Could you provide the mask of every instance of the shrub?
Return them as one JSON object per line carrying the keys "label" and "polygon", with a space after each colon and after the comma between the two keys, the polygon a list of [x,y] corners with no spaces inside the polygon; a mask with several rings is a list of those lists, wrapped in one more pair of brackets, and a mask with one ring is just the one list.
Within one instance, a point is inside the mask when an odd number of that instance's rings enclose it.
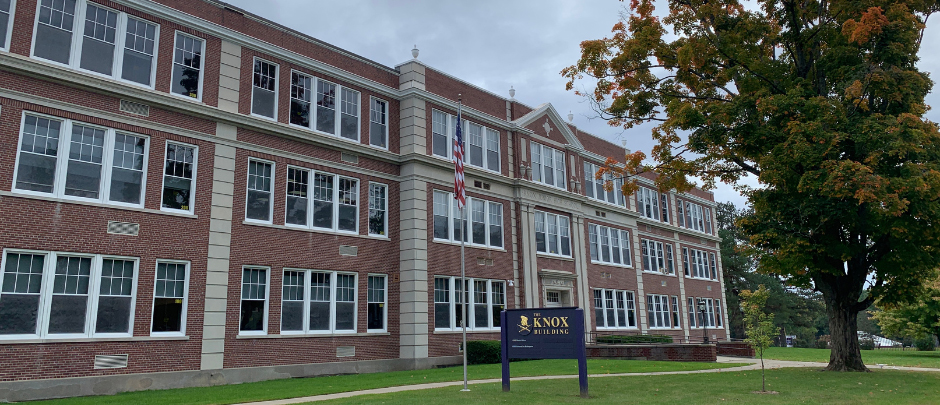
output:
{"label": "shrub", "polygon": [[501,363],[501,341],[467,341],[467,358],[468,364],[497,364]]}
{"label": "shrub", "polygon": [[935,350],[935,348],[933,336],[929,335],[923,338],[919,338],[915,340],[914,344],[918,351],[931,351]]}
{"label": "shrub", "polygon": [[673,339],[671,336],[663,335],[612,335],[610,336],[601,336],[597,337],[597,343],[612,344],[633,344],[656,343],[673,343]]}
{"label": "shrub", "polygon": [[874,339],[869,337],[870,338],[863,338],[859,340],[860,349],[863,350],[874,350],[875,348],[875,343]]}
{"label": "shrub", "polygon": [[818,338],[815,342],[815,347],[819,349],[828,349],[829,347],[829,337],[830,336],[826,335]]}

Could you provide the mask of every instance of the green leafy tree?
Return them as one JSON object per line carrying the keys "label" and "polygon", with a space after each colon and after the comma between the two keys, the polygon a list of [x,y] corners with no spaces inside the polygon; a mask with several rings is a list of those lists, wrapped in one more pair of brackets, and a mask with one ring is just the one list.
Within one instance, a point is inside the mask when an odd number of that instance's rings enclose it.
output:
{"label": "green leafy tree", "polygon": [[878,323],[882,331],[891,336],[899,336],[920,339],[928,338],[932,340],[934,336],[940,339],[940,277],[929,283],[922,293],[914,301],[900,304],[887,304],[883,310],[874,311],[872,316]]}
{"label": "green leafy tree", "polygon": [[747,337],[745,341],[751,345],[759,356],[761,361],[762,375],[762,391],[766,391],[766,385],[763,355],[766,349],[772,345],[773,339],[780,329],[774,324],[774,314],[768,312],[767,302],[771,294],[764,285],[760,285],[758,289],[754,291],[746,290],[741,292],[741,307],[744,314],[744,322],[745,332]]}
{"label": "green leafy tree", "polygon": [[[936,125],[922,117],[927,108],[924,100],[934,83],[916,65],[926,18],[939,7],[936,1],[814,0],[762,0],[747,6],[738,0],[669,0],[668,9],[656,16],[653,0],[632,0],[623,20],[614,26],[612,37],[582,42],[580,60],[562,71],[569,90],[587,75],[594,90],[585,93],[611,125],[627,127],[654,122],[651,164],[643,151],[627,154],[625,168],[610,163],[600,170],[627,178],[622,190],[627,195],[637,190],[636,175],[655,170],[659,189],[690,190],[697,176],[707,189],[719,182],[735,183],[744,176],[756,177],[761,187],[744,189],[754,213],[740,220],[741,227],[761,253],[759,265],[763,271],[783,276],[789,283],[820,291],[825,303],[832,346],[828,370],[868,370],[862,362],[857,335],[857,314],[877,299],[887,303],[909,301],[929,270],[940,266],[940,134]],[[869,279],[871,296],[861,298]]]}

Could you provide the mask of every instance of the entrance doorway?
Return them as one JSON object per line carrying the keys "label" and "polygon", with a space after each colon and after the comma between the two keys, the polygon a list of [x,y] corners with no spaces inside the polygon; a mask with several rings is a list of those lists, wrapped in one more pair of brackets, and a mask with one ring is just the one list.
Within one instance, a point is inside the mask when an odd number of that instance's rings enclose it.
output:
{"label": "entrance doorway", "polygon": [[571,306],[569,296],[569,292],[562,290],[546,290],[545,299],[545,307],[551,308],[560,307],[564,307]]}

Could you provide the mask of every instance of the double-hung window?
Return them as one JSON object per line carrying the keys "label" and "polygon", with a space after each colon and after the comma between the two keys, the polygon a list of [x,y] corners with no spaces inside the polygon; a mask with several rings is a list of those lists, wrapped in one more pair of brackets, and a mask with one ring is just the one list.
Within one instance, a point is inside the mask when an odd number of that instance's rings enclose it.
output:
{"label": "double-hung window", "polygon": [[466,278],[466,288],[461,288],[461,277],[435,277],[434,286],[435,308],[435,330],[455,330],[462,327],[463,305],[467,304],[467,328],[474,330],[498,330],[500,326],[500,312],[504,310],[506,301],[504,281],[472,278]]}
{"label": "double-hung window", "polygon": [[195,181],[198,153],[197,147],[168,141],[166,147],[161,206],[164,210],[192,213],[196,183]]}
{"label": "double-hung window", "polygon": [[674,259],[673,255],[672,244],[664,244],[661,242],[643,239],[641,239],[641,252],[643,267],[643,271],[656,272],[660,272],[666,274],[674,274],[675,270]]}
{"label": "double-hung window", "polygon": [[649,327],[652,328],[666,328],[677,327],[679,326],[672,323],[672,317],[670,313],[670,307],[669,296],[665,295],[649,294],[647,296],[647,311]]}
{"label": "double-hung window", "polygon": [[370,183],[369,188],[369,222],[368,227],[369,231],[369,235],[382,236],[387,236],[388,222],[387,214],[388,210],[388,204],[387,185],[375,183]]}
{"label": "double-hung window", "polygon": [[537,252],[547,254],[571,257],[569,217],[540,211],[535,211],[535,233]]}
{"label": "double-hung window", "polygon": [[28,194],[51,195],[57,197],[139,207],[143,205],[148,151],[148,138],[140,135],[119,132],[112,129],[25,112],[23,117],[14,189]]}
{"label": "double-hung window", "polygon": [[272,179],[275,163],[256,159],[249,159],[248,166],[248,174],[246,204],[246,219],[261,222],[271,222],[273,206],[273,184]]}
{"label": "double-hung window", "polygon": [[152,88],[155,74],[157,44],[159,36],[159,25],[85,0],[40,0],[32,56]]}
{"label": "double-hung window", "polygon": [[460,213],[452,193],[440,191],[433,191],[434,239],[453,242],[461,242],[461,232],[467,243],[471,245],[499,248],[503,248],[503,236],[502,227],[503,223],[502,204],[468,196],[464,212],[464,217],[461,222]]}
{"label": "double-hung window", "polygon": [[682,249],[685,275],[693,278],[717,280],[718,276],[715,260],[715,254],[700,250],[687,248]]}
{"label": "double-hung window", "polygon": [[712,234],[714,230],[712,224],[711,208],[685,200],[685,201],[677,199],[678,221],[679,226],[703,233]]}
{"label": "double-hung window", "polygon": [[174,54],[171,80],[171,93],[201,101],[204,72],[202,56],[205,52],[205,41],[200,39],[177,31],[175,39]]}
{"label": "double-hung window", "polygon": [[367,306],[367,332],[382,332],[386,331],[387,314],[387,277],[384,275],[368,275]]}
{"label": "double-hung window", "polygon": [[277,120],[278,86],[278,81],[279,67],[277,64],[255,57],[253,66],[252,85],[252,95],[251,114]]}
{"label": "double-hung window", "polygon": [[267,334],[268,297],[269,295],[269,269],[264,267],[244,267],[242,273],[240,310],[239,319],[239,334]]}
{"label": "double-hung window", "polygon": [[[338,136],[355,141],[359,141],[360,125],[360,92],[346,87],[342,86],[296,71],[291,71],[291,91],[290,124],[332,135]],[[387,133],[387,104],[383,101],[373,99],[370,108],[370,131],[381,129]],[[387,135],[383,133],[380,139],[370,134],[370,142],[381,140],[381,146],[385,147]],[[381,127],[373,127],[377,120],[381,120]],[[376,114],[376,109],[381,107],[381,114]]]}
{"label": "double-hung window", "polygon": [[188,278],[189,262],[159,260],[157,263],[151,331],[152,335],[185,335],[188,289]]}
{"label": "double-hung window", "polygon": [[592,261],[599,263],[620,265],[632,267],[632,260],[630,248],[630,240],[628,231],[608,227],[594,224],[589,225],[590,252]]}
{"label": "double-hung window", "polygon": [[9,50],[10,44],[10,38],[12,31],[13,14],[15,9],[15,0],[0,0],[0,49]]}
{"label": "double-hung window", "polygon": [[[287,185],[286,224],[290,225],[352,233],[358,233],[358,219],[359,181],[355,179],[297,167],[289,166],[287,172]],[[372,224],[372,214],[370,210],[370,233]],[[310,183],[311,179],[313,183],[311,191]]]}
{"label": "double-hung window", "polygon": [[641,216],[659,221],[661,212],[659,200],[659,194],[654,190],[644,187],[639,187],[637,192],[638,206],[638,211]]}
{"label": "double-hung window", "polygon": [[138,259],[89,254],[8,250],[4,251],[0,284],[0,338],[66,338],[89,337],[132,336]]}
{"label": "double-hung window", "polygon": [[593,289],[594,301],[596,328],[601,329],[626,328],[637,328],[636,320],[635,301],[634,293],[630,291],[599,289]]}
{"label": "double-hung window", "polygon": [[[703,328],[701,327],[713,328],[722,326],[720,316],[720,300],[715,300],[711,298],[698,298],[690,297],[688,299],[690,314],[690,327],[695,328]],[[705,311],[704,315],[699,309],[699,304],[704,303]]]}
{"label": "double-hung window", "polygon": [[292,269],[284,271],[281,318],[281,333],[338,333],[343,332],[356,333],[357,278],[355,274]]}
{"label": "double-hung window", "polygon": [[[600,170],[600,166],[589,162],[585,162],[584,167],[585,179],[584,186],[586,195],[590,198],[606,202],[617,205],[624,206],[626,200],[622,192],[623,179],[613,179],[609,173],[604,176],[600,179],[596,179],[596,173]],[[604,190],[604,184],[608,181],[612,181],[613,185],[611,191]]]}
{"label": "double-hung window", "polygon": [[[479,168],[495,172],[500,172],[500,136],[498,131],[466,120],[462,118],[461,122],[465,153],[464,161],[465,165]],[[456,125],[457,117],[437,110],[432,110],[432,153],[437,156],[451,159],[454,139],[456,135]]]}
{"label": "double-hung window", "polygon": [[373,97],[370,100],[370,127],[369,131],[370,145],[382,148],[387,148],[388,132],[388,104],[386,101],[377,99]]}
{"label": "double-hung window", "polygon": [[531,141],[531,158],[532,180],[538,182],[554,187],[562,189],[566,189],[566,174],[565,153],[561,151]]}

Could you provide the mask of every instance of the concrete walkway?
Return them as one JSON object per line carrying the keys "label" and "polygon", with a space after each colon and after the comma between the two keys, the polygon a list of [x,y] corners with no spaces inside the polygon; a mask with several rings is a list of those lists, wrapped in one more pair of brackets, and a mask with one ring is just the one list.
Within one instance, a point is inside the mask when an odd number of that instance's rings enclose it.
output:
{"label": "concrete walkway", "polygon": [[[432,383],[389,387],[312,396],[240,404],[237,405],[286,405],[329,400],[365,395],[379,394],[462,386],[462,381]],[[588,378],[639,376],[733,372],[760,369],[760,359],[718,356],[717,363],[752,363],[748,365],[728,368],[686,371],[604,374],[590,374]],[[825,368],[828,363],[774,360],[764,359],[765,368],[771,369],[789,367],[802,367]],[[563,379],[577,379],[578,375],[557,375],[550,376],[514,377],[512,381],[550,380]],[[932,368],[906,367],[878,365],[867,365],[872,369],[887,369],[911,371],[940,372],[940,369]],[[501,379],[468,380],[468,384],[500,383]]]}

